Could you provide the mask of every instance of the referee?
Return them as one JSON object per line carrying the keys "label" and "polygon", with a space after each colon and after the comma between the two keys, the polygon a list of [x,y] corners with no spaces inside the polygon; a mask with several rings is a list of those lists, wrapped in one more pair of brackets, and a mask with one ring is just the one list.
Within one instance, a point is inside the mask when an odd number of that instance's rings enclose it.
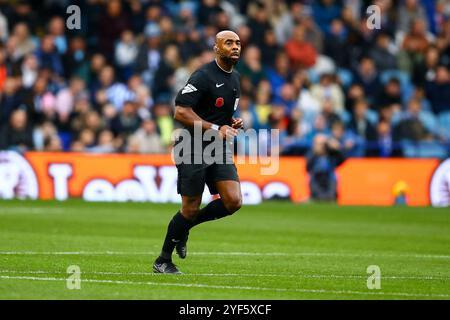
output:
{"label": "referee", "polygon": [[[169,224],[160,256],[154,262],[153,271],[157,273],[177,274],[181,273],[171,259],[174,248],[181,259],[186,258],[188,234],[191,228],[201,223],[212,220],[219,219],[232,214],[241,208],[242,198],[239,180],[227,140],[232,139],[238,134],[238,129],[243,127],[242,119],[232,117],[238,105],[240,93],[240,81],[238,72],[234,71],[233,67],[238,61],[241,51],[241,43],[237,34],[228,30],[217,33],[214,46],[215,60],[203,66],[193,73],[184,88],[179,91],[175,101],[175,120],[181,123],[183,127],[189,134],[190,139],[176,139],[174,149],[180,147],[190,154],[183,154],[183,160],[187,156],[192,160],[182,164],[177,161],[178,179],[177,192],[182,196],[182,208],[174,215]],[[203,152],[208,145],[201,137],[194,136],[196,125],[201,133],[211,129],[219,140],[223,151],[215,154],[214,159],[218,156],[225,161],[205,161],[202,156],[200,162],[196,161],[194,142],[201,139],[200,145]],[[219,194],[220,198],[216,199],[200,210],[200,206],[205,183],[208,187],[211,194]]]}

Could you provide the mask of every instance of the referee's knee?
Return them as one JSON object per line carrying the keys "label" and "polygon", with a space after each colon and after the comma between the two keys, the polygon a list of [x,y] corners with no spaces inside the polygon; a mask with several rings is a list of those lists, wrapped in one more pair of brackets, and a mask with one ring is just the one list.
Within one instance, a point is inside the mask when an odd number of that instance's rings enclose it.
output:
{"label": "referee's knee", "polygon": [[232,214],[240,209],[242,205],[242,198],[238,196],[228,198],[227,201],[224,202],[224,205],[229,212],[231,214]]}
{"label": "referee's knee", "polygon": [[183,207],[181,211],[181,213],[186,219],[190,220],[194,220],[197,216],[199,212],[199,208],[194,206],[190,206],[192,207]]}

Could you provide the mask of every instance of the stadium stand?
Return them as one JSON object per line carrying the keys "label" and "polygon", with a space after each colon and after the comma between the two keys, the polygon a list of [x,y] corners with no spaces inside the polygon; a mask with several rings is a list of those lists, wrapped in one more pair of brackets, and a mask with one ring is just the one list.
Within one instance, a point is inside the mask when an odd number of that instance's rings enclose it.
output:
{"label": "stadium stand", "polygon": [[[164,1],[153,0],[29,1],[0,1],[0,149],[56,151],[159,153],[170,152],[170,134],[177,125],[172,119],[174,97],[192,71],[213,58],[211,48],[216,32],[225,29],[233,29],[240,35],[243,45],[242,59],[236,67],[241,74],[242,90],[240,117],[244,118],[245,126],[257,129],[279,129],[281,133],[281,153],[287,155],[309,155],[316,134],[323,134],[336,142],[345,156],[363,156],[448,157],[450,148],[450,5],[448,1],[435,0],[373,1],[326,0],[311,1],[170,0]],[[68,4],[77,4],[81,10],[81,30],[69,30],[66,26]],[[368,28],[366,9],[372,3],[381,8],[381,29]],[[332,129],[336,122],[344,123],[343,132],[334,137]],[[355,115],[355,106],[362,102],[368,104]],[[237,153],[248,154],[250,149],[242,148]],[[353,146],[351,150],[346,147],[350,140]]]}

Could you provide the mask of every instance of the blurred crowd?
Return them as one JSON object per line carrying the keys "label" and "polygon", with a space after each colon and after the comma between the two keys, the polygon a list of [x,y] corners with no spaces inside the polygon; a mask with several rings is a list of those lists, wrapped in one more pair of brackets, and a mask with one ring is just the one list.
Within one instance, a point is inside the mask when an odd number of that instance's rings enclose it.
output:
{"label": "blurred crowd", "polygon": [[[278,150],[283,155],[308,155],[310,174],[328,172],[346,157],[373,156],[447,157],[450,153],[450,0],[383,0],[373,1],[351,0],[284,1],[266,0],[251,1],[229,0],[160,0],[8,1],[0,0],[0,149],[91,152],[170,153],[172,132],[177,126],[173,119],[174,97],[193,71],[214,58],[212,47],[216,32],[225,29],[236,30],[242,41],[242,57],[236,68],[241,74],[241,95],[237,117],[242,117],[246,128],[280,130],[281,144]],[[77,4],[81,10],[81,28],[73,30],[66,28],[67,6]],[[370,27],[376,19],[365,12],[372,3],[380,9],[380,29]],[[237,152],[247,154],[250,148],[240,148]]]}

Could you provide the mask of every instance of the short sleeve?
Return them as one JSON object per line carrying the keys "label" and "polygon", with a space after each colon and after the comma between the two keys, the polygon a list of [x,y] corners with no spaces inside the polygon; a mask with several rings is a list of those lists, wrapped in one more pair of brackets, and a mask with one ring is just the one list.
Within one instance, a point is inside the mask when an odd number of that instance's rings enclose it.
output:
{"label": "short sleeve", "polygon": [[175,102],[175,106],[188,107],[193,107],[197,105],[201,99],[203,95],[207,90],[207,82],[206,75],[202,72],[198,70],[192,74],[185,86],[179,91],[176,97]]}

